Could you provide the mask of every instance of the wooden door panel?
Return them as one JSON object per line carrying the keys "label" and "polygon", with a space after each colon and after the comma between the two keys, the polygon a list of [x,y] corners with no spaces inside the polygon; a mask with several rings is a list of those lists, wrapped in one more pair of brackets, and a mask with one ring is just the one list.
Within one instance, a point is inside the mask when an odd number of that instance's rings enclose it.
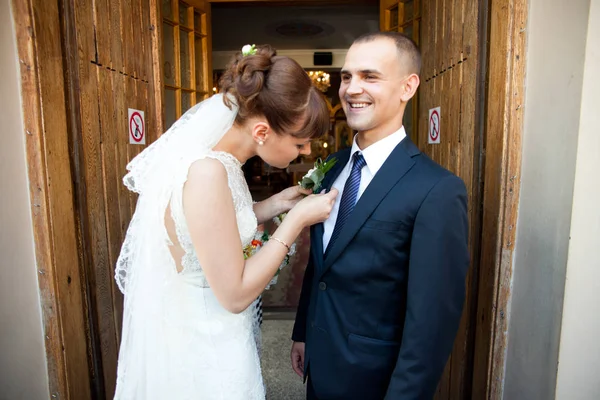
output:
{"label": "wooden door panel", "polygon": [[[434,160],[463,179],[468,192],[470,227],[470,248],[472,263],[467,280],[467,294],[464,310],[452,355],[446,367],[438,388],[436,399],[461,399],[470,397],[472,373],[472,354],[474,343],[473,327],[475,323],[476,297],[475,278],[477,274],[480,218],[479,193],[480,126],[478,120],[480,110],[478,106],[479,74],[479,2],[464,0],[409,1],[403,0],[381,0],[380,5],[381,30],[407,32],[402,26],[408,26],[404,20],[412,15],[412,38],[420,45],[423,61],[421,75],[421,83],[415,103],[419,105],[413,110],[417,134],[410,135],[419,148]],[[441,144],[428,144],[429,109],[441,106]],[[413,14],[405,12],[409,3],[414,3],[418,11]],[[393,16],[394,11],[398,13],[398,17]]]}
{"label": "wooden door panel", "polygon": [[161,83],[156,81],[158,63],[152,62],[158,57],[156,40],[157,0],[65,0],[65,6],[73,10],[73,18],[65,23],[71,27],[67,39],[68,48],[78,49],[76,53],[69,56],[68,69],[72,77],[70,90],[74,100],[70,110],[76,123],[71,132],[74,152],[74,163],[77,177],[75,187],[78,194],[77,212],[80,223],[80,242],[88,310],[92,386],[97,398],[112,398],[115,390],[118,352],[122,320],[123,298],[114,281],[114,269],[124,236],[134,210],[136,198],[121,182],[126,172],[126,165],[146,147],[129,144],[128,121],[128,108],[142,110],[145,114],[146,146],[158,137],[158,128],[163,125],[155,119],[158,115],[156,90],[160,91]]}
{"label": "wooden door panel", "polygon": [[[420,40],[421,8],[421,0],[380,0],[380,30],[387,32],[391,31],[395,32],[399,32],[411,38],[415,43],[419,44]],[[415,143],[418,143],[419,132],[418,115],[419,93],[418,91],[407,105],[403,121],[404,126],[407,133]]]}
{"label": "wooden door panel", "polygon": [[[128,129],[128,108],[142,110],[145,114],[146,145],[152,143],[162,132],[162,79],[161,60],[162,20],[160,10],[164,2],[156,0],[64,0],[65,7],[72,11],[72,16],[65,21],[69,33],[65,39],[69,52],[68,63],[69,74],[72,78],[69,90],[73,100],[69,111],[76,122],[70,133],[73,145],[73,161],[76,176],[75,189],[78,194],[77,215],[79,222],[79,239],[83,265],[82,270],[89,323],[88,347],[90,351],[92,388],[97,398],[112,398],[115,388],[118,352],[122,322],[123,297],[114,282],[114,269],[129,222],[135,209],[136,197],[121,183],[128,163],[146,147],[129,144]],[[197,36],[201,41],[202,57],[198,57],[201,75],[190,75],[193,102],[200,101],[208,96],[212,89],[210,59],[210,4],[204,1],[195,0],[185,2],[196,9],[181,10],[191,20],[201,22],[201,29],[186,31],[185,22],[181,32],[191,38]],[[190,45],[182,52],[189,56],[188,65],[195,69],[194,42],[190,40]],[[171,2],[179,17],[179,6],[185,3]],[[194,80],[197,76],[203,81],[196,87]],[[177,103],[181,114],[181,98]]]}
{"label": "wooden door panel", "polygon": [[[474,343],[473,327],[475,323],[476,288],[474,282],[477,275],[479,236],[479,186],[479,145],[481,132],[477,122],[478,117],[479,61],[478,2],[463,0],[438,0],[436,4],[424,4],[421,45],[424,60],[419,105],[419,122],[420,128],[419,147],[439,163],[462,178],[467,188],[469,209],[471,266],[467,279],[467,290],[464,310],[451,358],[447,366],[438,391],[437,399],[460,399],[469,397],[472,377],[472,351]],[[429,109],[441,106],[441,144],[428,144]]]}

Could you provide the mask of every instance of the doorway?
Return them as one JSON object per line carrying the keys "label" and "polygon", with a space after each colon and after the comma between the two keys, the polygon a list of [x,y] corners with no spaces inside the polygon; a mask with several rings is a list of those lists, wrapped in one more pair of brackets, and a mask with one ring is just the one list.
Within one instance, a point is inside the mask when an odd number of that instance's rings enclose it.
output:
{"label": "doorway", "polygon": [[[120,184],[127,162],[144,147],[122,141],[127,137],[126,116],[128,109],[145,110],[148,123],[146,145],[159,136],[171,120],[161,111],[165,110],[178,117],[189,106],[213,93],[213,44],[218,42],[213,14],[241,4],[223,0],[131,0],[61,1],[50,4],[42,0],[13,1],[20,59],[29,69],[22,70],[23,106],[28,119],[28,152],[32,198],[39,199],[44,212],[34,215],[38,263],[47,271],[40,282],[47,347],[51,394],[66,398],[111,398],[113,393],[120,331],[121,297],[112,280],[115,259],[136,200]],[[424,57],[421,88],[412,108],[412,138],[425,153],[463,179],[469,191],[472,267],[469,273],[467,302],[453,353],[437,392],[438,399],[485,398],[492,396],[493,387],[502,376],[502,322],[497,316],[508,299],[506,292],[497,293],[504,254],[496,243],[508,240],[510,250],[510,229],[498,222],[498,216],[510,220],[516,215],[514,197],[509,202],[507,171],[517,177],[519,169],[507,157],[507,138],[521,133],[513,102],[520,100],[524,63],[517,58],[525,40],[517,32],[525,21],[524,1],[486,1],[426,2],[418,0],[346,0],[342,5],[375,8],[376,21],[370,29],[397,30],[416,38]],[[291,7],[340,7],[341,2],[324,0],[283,2],[265,0],[255,3],[244,3],[244,7],[277,7],[278,14]],[[440,143],[429,143],[429,111],[439,107],[441,115]],[[502,93],[516,93],[510,100],[495,102]],[[166,46],[165,31],[172,32],[172,47]],[[169,79],[165,74],[165,61],[172,60]],[[506,55],[516,54],[516,60],[506,61]],[[488,97],[487,86],[495,88]],[[295,32],[293,25],[283,32]],[[60,193],[53,188],[60,181]]]}

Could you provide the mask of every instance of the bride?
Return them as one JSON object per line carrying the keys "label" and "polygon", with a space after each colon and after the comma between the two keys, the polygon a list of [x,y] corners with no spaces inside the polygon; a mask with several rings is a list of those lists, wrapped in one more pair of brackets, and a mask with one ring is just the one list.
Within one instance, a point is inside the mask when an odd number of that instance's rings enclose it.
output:
{"label": "bride", "polygon": [[[253,329],[254,315],[250,306],[270,281],[302,229],[328,218],[338,191],[311,196],[297,186],[289,188],[262,202],[253,203],[241,166],[250,158],[257,155],[271,166],[284,168],[301,154],[310,154],[310,139],[326,133],[329,123],[326,105],[303,69],[290,58],[278,56],[269,46],[259,46],[236,56],[221,80],[222,92],[190,109],[163,135],[130,163],[124,181],[129,189],[140,195],[118,259],[115,278],[125,297],[123,324],[115,399],[152,400],[214,399],[233,400],[264,399],[265,395]],[[259,224],[287,211],[287,215],[270,240],[256,254],[245,261],[242,250],[252,239]]]}

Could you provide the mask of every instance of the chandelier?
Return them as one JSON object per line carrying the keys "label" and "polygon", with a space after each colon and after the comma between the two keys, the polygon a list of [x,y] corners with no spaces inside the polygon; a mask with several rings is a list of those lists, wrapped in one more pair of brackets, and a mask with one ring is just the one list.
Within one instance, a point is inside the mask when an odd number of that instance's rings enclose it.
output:
{"label": "chandelier", "polygon": [[315,86],[322,92],[326,92],[330,86],[330,75],[323,71],[309,71],[308,74],[312,81]]}

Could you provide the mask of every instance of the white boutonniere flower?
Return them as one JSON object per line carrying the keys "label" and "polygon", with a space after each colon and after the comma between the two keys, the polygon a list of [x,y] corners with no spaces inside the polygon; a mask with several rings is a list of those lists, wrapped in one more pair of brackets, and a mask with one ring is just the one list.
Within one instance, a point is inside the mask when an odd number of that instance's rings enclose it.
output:
{"label": "white boutonniere flower", "polygon": [[313,193],[317,193],[320,191],[322,182],[325,177],[326,173],[337,163],[337,159],[331,158],[330,160],[323,162],[320,158],[315,162],[314,167],[307,172],[302,179],[298,184],[305,189],[311,189]]}

